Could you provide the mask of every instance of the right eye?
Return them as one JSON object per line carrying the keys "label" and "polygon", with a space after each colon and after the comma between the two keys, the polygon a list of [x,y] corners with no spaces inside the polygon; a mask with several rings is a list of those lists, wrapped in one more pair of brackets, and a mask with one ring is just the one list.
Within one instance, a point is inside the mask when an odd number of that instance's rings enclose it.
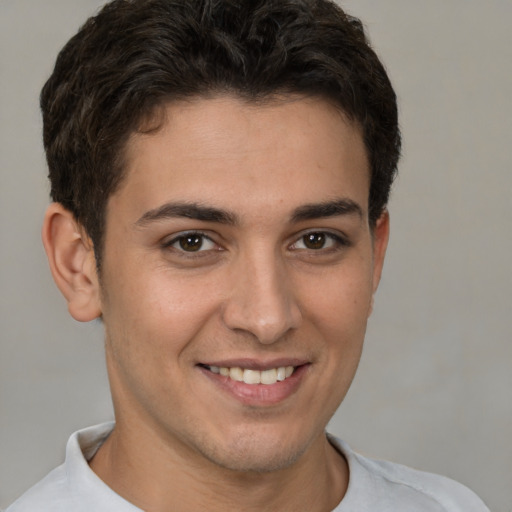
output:
{"label": "right eye", "polygon": [[218,246],[207,236],[199,232],[190,232],[188,233],[183,233],[176,236],[164,244],[165,249],[170,247],[181,252],[191,253],[195,253],[213,250]]}

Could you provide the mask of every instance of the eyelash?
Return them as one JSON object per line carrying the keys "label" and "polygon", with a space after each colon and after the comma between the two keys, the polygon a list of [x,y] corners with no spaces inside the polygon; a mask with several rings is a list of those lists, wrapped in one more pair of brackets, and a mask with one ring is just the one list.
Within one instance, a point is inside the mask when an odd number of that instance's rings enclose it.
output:
{"label": "eyelash", "polygon": [[330,247],[321,247],[317,249],[310,248],[306,247],[298,250],[326,253],[334,252],[338,250],[343,247],[349,247],[350,243],[348,239],[340,235],[336,234],[326,231],[313,231],[315,230],[304,233],[290,246],[292,247],[300,243],[304,243],[307,237],[319,236],[325,237],[325,242],[328,243],[330,242],[333,245]]}
{"label": "eyelash", "polygon": [[[181,232],[170,240],[165,241],[161,245],[162,249],[172,249],[181,256],[190,258],[197,257],[203,257],[211,253],[212,250],[219,251],[224,250],[217,245],[213,239],[205,233],[200,231]],[[327,231],[318,230],[313,230],[304,233],[291,244],[288,247],[292,248],[300,243],[304,243],[308,236],[320,235],[325,237],[325,243],[329,244],[329,242],[333,245],[327,248],[323,247],[316,249],[306,247],[302,248],[294,248],[298,251],[306,251],[312,253],[319,253],[323,254],[335,252],[343,248],[351,247],[351,243],[346,237]],[[183,248],[173,246],[193,237],[200,240],[200,244],[198,250],[194,251],[188,251]],[[208,249],[203,249],[205,242],[215,245],[217,249],[210,248]]]}
{"label": "eyelash", "polygon": [[[211,237],[204,233],[199,231],[191,231],[189,232],[180,233],[174,237],[170,240],[162,242],[162,249],[174,249],[178,254],[182,255],[186,255],[186,257],[197,257],[201,253],[207,252],[213,249],[201,250],[206,240],[212,244],[217,245],[212,239]],[[186,240],[187,238],[191,238],[195,237],[201,240],[199,249],[196,251],[187,251],[183,248],[173,247],[174,245]],[[216,250],[222,250],[221,248]]]}

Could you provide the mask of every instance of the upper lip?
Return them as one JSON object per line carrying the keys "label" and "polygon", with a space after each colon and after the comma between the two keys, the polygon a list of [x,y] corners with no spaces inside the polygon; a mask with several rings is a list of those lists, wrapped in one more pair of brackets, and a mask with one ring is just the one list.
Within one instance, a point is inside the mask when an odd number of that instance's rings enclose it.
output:
{"label": "upper lip", "polygon": [[227,367],[228,368],[239,367],[245,369],[257,370],[262,371],[270,369],[289,366],[293,366],[295,367],[304,365],[310,363],[309,359],[299,358],[281,357],[283,358],[278,358],[269,360],[265,360],[252,358],[234,358],[210,361],[202,361],[198,364],[205,366]]}

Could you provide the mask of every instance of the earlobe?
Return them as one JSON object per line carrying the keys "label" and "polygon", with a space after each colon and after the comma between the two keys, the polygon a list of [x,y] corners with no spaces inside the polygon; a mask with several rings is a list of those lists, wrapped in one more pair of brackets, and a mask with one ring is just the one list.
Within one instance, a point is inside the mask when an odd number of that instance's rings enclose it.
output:
{"label": "earlobe", "polygon": [[52,274],[55,282],[67,301],[70,314],[78,321],[86,322],[98,318],[101,314],[100,292],[93,247],[92,243],[82,227],[77,222],[71,212],[58,203],[52,203],[48,208],[45,216],[42,231],[42,238]]}

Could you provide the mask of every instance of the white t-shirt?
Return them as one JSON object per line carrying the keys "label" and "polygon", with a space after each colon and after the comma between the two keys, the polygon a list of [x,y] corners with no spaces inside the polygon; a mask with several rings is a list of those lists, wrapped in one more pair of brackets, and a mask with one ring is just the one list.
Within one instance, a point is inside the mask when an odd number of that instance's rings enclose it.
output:
{"label": "white t-shirt", "polygon": [[[354,453],[343,441],[330,437],[331,441],[348,461],[350,475],[348,489],[342,501],[333,512],[490,512],[475,494],[464,486],[445,477],[418,471],[394,463],[372,460]],[[107,423],[79,431],[71,436],[67,445],[65,463],[51,472],[9,507],[5,512],[140,512],[142,511],[114,492],[90,469],[88,462],[112,430],[114,423]]]}

